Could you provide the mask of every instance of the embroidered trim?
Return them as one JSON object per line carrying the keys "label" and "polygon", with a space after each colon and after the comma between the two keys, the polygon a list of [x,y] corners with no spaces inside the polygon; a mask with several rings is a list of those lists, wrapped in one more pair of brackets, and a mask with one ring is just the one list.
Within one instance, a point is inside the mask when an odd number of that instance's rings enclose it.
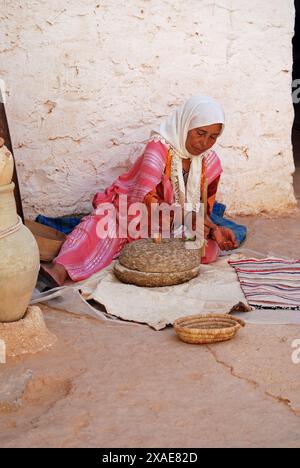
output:
{"label": "embroidered trim", "polygon": [[[180,192],[179,178],[177,172],[177,162],[178,158],[185,159],[183,156],[174,146],[158,133],[155,133],[150,136],[149,142],[150,141],[158,142],[159,141],[168,147],[168,151],[171,158],[171,180],[174,192],[175,202],[183,206],[186,201],[186,195],[187,189],[185,193]],[[192,201],[193,209],[197,210],[196,206],[198,208],[201,201],[201,177]],[[209,150],[201,155],[202,159],[202,162],[212,154],[213,150]]]}

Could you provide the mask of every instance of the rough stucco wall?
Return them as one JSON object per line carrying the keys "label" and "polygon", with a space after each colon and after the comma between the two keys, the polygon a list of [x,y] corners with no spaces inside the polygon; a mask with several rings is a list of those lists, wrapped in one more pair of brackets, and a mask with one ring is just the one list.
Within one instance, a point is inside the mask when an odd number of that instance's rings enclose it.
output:
{"label": "rough stucco wall", "polygon": [[103,189],[140,154],[152,126],[156,124],[176,106],[192,94],[207,93],[222,101],[227,115],[227,128],[219,143],[218,151],[222,159],[224,170],[220,199],[226,202],[231,213],[255,213],[272,210],[281,211],[294,204],[292,181],[293,163],[290,139],[293,116],[291,97],[292,44],[294,9],[292,0],[189,0],[185,2],[178,0],[74,0],[70,1],[24,0],[0,0],[0,78],[5,81],[7,93],[7,111],[14,145],[26,214],[31,217],[38,213],[57,215],[89,211],[92,194]]}

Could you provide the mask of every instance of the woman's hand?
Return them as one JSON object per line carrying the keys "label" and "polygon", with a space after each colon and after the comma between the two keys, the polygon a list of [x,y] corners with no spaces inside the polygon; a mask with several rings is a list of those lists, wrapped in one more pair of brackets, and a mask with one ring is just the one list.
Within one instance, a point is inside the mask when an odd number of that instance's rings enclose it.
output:
{"label": "woman's hand", "polygon": [[217,227],[212,230],[212,237],[218,244],[221,250],[231,250],[237,248],[238,246],[235,236],[232,230],[228,228],[222,227]]}
{"label": "woman's hand", "polygon": [[[204,239],[208,239],[210,234],[211,229],[211,225],[212,223],[205,222],[204,225]],[[195,212],[192,212],[192,228],[195,233],[197,230],[197,216],[199,216],[200,215]],[[202,229],[202,225],[200,223],[198,226],[198,230],[201,229]],[[198,220],[198,222],[199,224],[202,220],[201,216]],[[198,233],[199,235],[199,232]]]}

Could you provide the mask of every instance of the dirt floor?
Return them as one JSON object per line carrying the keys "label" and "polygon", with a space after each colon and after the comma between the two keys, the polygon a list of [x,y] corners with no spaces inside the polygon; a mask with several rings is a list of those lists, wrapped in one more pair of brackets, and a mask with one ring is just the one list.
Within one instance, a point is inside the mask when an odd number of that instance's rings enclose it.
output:
{"label": "dirt floor", "polygon": [[[292,363],[292,342],[300,337],[300,325],[276,326],[249,325],[231,342],[210,346],[187,345],[177,340],[171,327],[158,333],[145,326],[123,323],[102,322],[52,310],[44,306],[43,310],[48,327],[58,338],[57,344],[49,351],[33,356],[25,356],[1,365],[0,402],[0,447],[7,447],[270,447],[300,447],[300,366]],[[249,228],[247,247],[267,253],[299,258],[299,229],[300,213],[298,212],[285,219],[242,218]],[[297,184],[300,197],[300,170]]]}

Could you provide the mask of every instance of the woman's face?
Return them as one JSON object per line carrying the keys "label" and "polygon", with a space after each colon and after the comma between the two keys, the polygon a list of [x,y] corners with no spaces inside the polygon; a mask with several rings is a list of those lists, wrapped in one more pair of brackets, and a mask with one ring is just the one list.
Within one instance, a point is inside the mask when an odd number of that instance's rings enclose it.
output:
{"label": "woman's face", "polygon": [[205,126],[193,129],[189,131],[187,136],[186,143],[186,148],[189,153],[194,156],[198,156],[204,152],[208,150],[216,143],[217,139],[221,133],[222,129],[222,124],[213,124],[211,125]]}

